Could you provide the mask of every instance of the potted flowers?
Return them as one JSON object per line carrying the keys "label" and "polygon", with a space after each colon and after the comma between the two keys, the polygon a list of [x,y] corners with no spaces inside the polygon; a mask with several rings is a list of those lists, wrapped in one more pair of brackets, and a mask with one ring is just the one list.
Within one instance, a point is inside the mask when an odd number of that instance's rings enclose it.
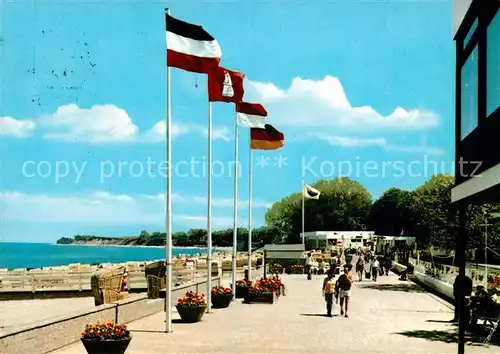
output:
{"label": "potted flowers", "polygon": [[273,264],[270,268],[270,273],[275,274],[279,274],[283,273],[283,266],[281,264],[275,263],[277,264]]}
{"label": "potted flowers", "polygon": [[235,297],[238,298],[245,298],[248,293],[248,289],[252,286],[252,282],[250,281],[243,280],[240,280],[236,281],[236,288]]}
{"label": "potted flowers", "polygon": [[228,308],[233,298],[233,293],[231,289],[220,286],[217,286],[212,288],[211,295],[211,301],[213,308]]}
{"label": "potted flowers", "polygon": [[295,264],[291,266],[291,274],[303,274],[304,272],[304,266],[300,264]]}
{"label": "potted flowers", "polygon": [[257,283],[260,287],[268,289],[271,291],[275,292],[278,297],[281,295],[281,290],[283,286],[282,281],[278,278],[266,278],[259,280]]}
{"label": "potted flowers", "polygon": [[183,297],[179,298],[176,307],[179,314],[183,322],[190,323],[199,322],[202,318],[205,312],[207,305],[204,294],[200,295],[192,291],[187,291]]}
{"label": "potted flowers", "polygon": [[131,340],[130,332],[125,324],[114,323],[113,321],[109,321],[103,324],[98,323],[94,324],[87,324],[84,330],[81,334],[81,340],[88,354],[124,354]]}
{"label": "potted flowers", "polygon": [[249,288],[248,294],[245,298],[245,302],[248,303],[256,302],[261,303],[268,303],[273,304],[276,300],[276,292],[257,283],[255,286]]}

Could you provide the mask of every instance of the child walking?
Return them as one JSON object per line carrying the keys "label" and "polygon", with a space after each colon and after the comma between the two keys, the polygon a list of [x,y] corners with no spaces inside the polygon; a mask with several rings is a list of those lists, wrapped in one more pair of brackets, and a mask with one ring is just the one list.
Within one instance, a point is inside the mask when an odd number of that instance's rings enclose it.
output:
{"label": "child walking", "polygon": [[332,269],[330,269],[327,274],[327,276],[324,280],[322,290],[323,297],[325,298],[326,303],[327,315],[328,317],[332,317],[333,296],[334,296],[335,292],[335,286],[334,279],[335,271]]}

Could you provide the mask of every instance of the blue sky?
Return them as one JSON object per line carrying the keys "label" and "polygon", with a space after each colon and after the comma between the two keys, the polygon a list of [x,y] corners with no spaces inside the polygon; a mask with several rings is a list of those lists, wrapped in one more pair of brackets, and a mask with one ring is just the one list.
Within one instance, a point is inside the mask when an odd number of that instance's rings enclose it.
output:
{"label": "blue sky", "polygon": [[[165,180],[159,164],[165,161],[164,123],[166,103],[164,6],[170,6],[172,16],[201,25],[219,41],[223,52],[221,66],[245,72],[245,100],[262,103],[269,112],[269,122],[285,133],[285,147],[275,152],[254,151],[253,226],[262,226],[267,205],[293,192],[300,192],[302,173],[307,183],[344,174],[360,181],[376,199],[390,186],[413,189],[433,174],[432,161],[438,161],[438,172],[451,172],[453,154],[454,56],[451,1],[421,2],[394,1],[390,2],[316,1],[313,6],[304,2],[159,2],[19,2],[4,2],[0,8],[2,90],[0,106],[2,166],[0,204],[3,214],[0,241],[51,241],[78,233],[114,236],[138,234],[139,230],[164,230],[164,206]],[[201,168],[207,152],[207,97],[205,76],[172,69],[173,163],[173,210],[175,231],[206,226],[206,176]],[[215,162],[213,184],[213,228],[232,227],[234,136],[234,105],[216,102],[213,106],[213,158]],[[240,225],[248,226],[248,130],[240,129]]]}

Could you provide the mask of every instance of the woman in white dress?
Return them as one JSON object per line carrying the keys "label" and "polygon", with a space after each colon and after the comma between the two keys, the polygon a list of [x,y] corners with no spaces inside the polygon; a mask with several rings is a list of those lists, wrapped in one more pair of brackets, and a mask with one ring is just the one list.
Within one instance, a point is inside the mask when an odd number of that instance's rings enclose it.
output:
{"label": "woman in white dress", "polygon": [[371,279],[372,261],[372,260],[367,257],[367,259],[365,261],[364,268],[365,278],[367,279]]}

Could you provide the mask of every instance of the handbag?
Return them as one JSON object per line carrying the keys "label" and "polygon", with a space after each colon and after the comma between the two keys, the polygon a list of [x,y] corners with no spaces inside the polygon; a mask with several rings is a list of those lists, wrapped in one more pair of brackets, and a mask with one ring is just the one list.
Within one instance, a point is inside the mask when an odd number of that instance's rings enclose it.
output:
{"label": "handbag", "polygon": [[365,272],[365,279],[370,279],[371,277],[371,276],[370,272]]}

